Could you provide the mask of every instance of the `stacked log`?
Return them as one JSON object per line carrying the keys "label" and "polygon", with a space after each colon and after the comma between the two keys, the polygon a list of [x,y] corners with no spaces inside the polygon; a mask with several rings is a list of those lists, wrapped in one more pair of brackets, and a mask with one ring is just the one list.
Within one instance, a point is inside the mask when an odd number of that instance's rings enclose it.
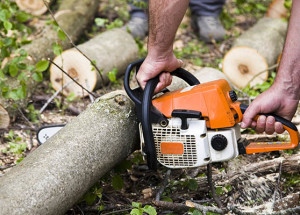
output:
{"label": "stacked log", "polygon": [[[45,5],[43,0],[16,0],[16,3],[20,9],[30,14],[38,16],[44,14],[47,10],[47,6]],[[55,0],[45,0],[49,5]]]}

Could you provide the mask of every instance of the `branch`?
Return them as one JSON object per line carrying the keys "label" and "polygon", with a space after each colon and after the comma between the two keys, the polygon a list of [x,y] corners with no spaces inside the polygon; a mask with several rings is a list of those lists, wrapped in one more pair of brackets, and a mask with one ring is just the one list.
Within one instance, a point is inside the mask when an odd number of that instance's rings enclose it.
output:
{"label": "branch", "polygon": [[212,195],[212,196],[214,200],[217,204],[219,208],[222,208],[223,206],[220,200],[217,196],[214,185],[213,186],[212,175],[212,165],[210,162],[207,166],[207,178],[208,182]]}

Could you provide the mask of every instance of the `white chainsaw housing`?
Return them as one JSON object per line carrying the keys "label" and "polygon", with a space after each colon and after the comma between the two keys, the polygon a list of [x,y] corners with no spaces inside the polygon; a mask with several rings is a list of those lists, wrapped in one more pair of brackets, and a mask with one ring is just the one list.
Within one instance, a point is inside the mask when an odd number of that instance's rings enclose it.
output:
{"label": "white chainsaw housing", "polygon": [[[152,124],[153,135],[156,149],[157,159],[159,163],[169,168],[182,168],[203,166],[213,162],[222,162],[236,157],[239,155],[237,141],[240,137],[240,130],[239,126],[214,130],[207,129],[205,120],[192,119],[188,119],[188,129],[184,130],[181,129],[181,118],[170,118],[168,126],[164,127],[157,124]],[[161,151],[161,142],[176,143],[183,143],[183,154],[163,154]],[[223,150],[217,151],[211,145],[211,140],[216,134],[220,134],[226,137],[227,141],[227,146]],[[140,125],[141,149],[143,149],[144,141],[141,123]]]}

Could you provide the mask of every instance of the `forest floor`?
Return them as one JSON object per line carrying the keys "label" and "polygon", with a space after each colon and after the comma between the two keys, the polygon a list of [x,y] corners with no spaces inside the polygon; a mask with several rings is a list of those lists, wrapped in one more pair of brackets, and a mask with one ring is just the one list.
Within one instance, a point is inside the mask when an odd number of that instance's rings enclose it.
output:
{"label": "forest floor", "polygon": [[[217,206],[206,181],[207,167],[172,170],[169,177],[167,168],[160,166],[157,172],[149,171],[139,151],[137,151],[101,179],[79,202],[65,214],[129,214],[134,209],[146,209],[148,205],[155,207],[158,214],[202,214],[198,211],[180,208],[189,200],[205,206]],[[290,173],[279,166],[272,171],[266,172],[260,170],[245,173],[240,181],[229,181],[228,175],[240,174],[253,165],[259,166],[262,162],[287,157],[292,155],[299,156],[299,149],[280,152],[275,152],[241,156],[231,161],[212,165],[213,178],[216,195],[224,205],[233,205],[232,210],[229,214],[271,214],[272,209],[278,211],[296,207],[300,205],[300,178],[299,173]],[[49,104],[44,112],[40,114],[38,112],[55,91],[50,86],[46,76],[32,97],[31,102],[35,110],[28,116],[29,112],[20,115],[10,126],[9,130],[0,131],[0,177],[2,176],[40,145],[36,138],[36,132],[43,125],[65,124],[82,112],[91,102],[89,98],[77,99],[69,99],[59,95]],[[259,6],[248,4],[238,5],[236,1],[227,1],[221,16],[222,21],[226,29],[226,39],[222,42],[207,44],[200,41],[190,25],[190,12],[188,11],[176,35],[174,47],[176,55],[184,60],[186,69],[190,71],[198,70],[202,67],[211,67],[222,70],[222,60],[225,54],[229,50],[234,39],[254,24],[262,17],[270,1],[262,1]],[[122,11],[127,8],[122,1],[107,0],[102,2],[99,9],[99,17],[111,20],[119,18],[124,22],[128,21],[128,15],[120,15]],[[274,141],[286,139],[287,134],[279,135],[254,134],[250,129],[243,131],[243,137],[257,141],[265,140]],[[118,89],[123,89],[122,78],[116,83],[111,83],[103,89],[95,91],[99,95]],[[153,203],[159,190],[163,188],[163,192],[160,195],[160,200],[170,203],[169,207]],[[140,55],[145,57],[147,37],[144,41],[136,41],[140,46]],[[252,91],[259,92],[259,88],[252,88],[248,95],[244,93],[238,93],[241,99],[250,99]],[[300,107],[292,122],[300,129]],[[91,29],[84,34],[87,39],[95,33]],[[181,203],[180,207],[174,203]],[[132,204],[134,201],[141,204]],[[250,8],[248,12],[246,6]]]}

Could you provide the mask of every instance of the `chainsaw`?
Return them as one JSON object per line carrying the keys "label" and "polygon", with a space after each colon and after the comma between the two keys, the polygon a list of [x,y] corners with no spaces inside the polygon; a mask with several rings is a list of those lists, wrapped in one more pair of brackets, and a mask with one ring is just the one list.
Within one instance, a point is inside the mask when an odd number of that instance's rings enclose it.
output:
{"label": "chainsaw", "polygon": [[251,142],[241,137],[240,128],[239,124],[242,120],[243,114],[246,110],[248,106],[237,102],[237,96],[226,80],[222,79],[200,84],[197,78],[182,68],[178,68],[170,74],[181,78],[191,86],[171,92],[165,88],[159,95],[153,99],[154,90],[160,79],[156,77],[148,81],[143,91],[140,87],[132,90],[129,84],[132,69],[138,71],[144,59],[142,59],[128,65],[125,74],[124,83],[124,87],[128,95],[135,104],[139,125],[141,145],[142,151],[146,158],[148,167],[153,170],[157,169],[157,161],[161,164],[169,168],[183,168],[203,166],[210,163],[226,161],[234,158],[241,154],[248,154],[290,149],[297,147],[299,140],[297,127],[291,122],[281,117],[274,114],[258,114],[254,120],[258,119],[259,115],[273,116],[277,122],[281,122],[290,135],[290,142]]}

